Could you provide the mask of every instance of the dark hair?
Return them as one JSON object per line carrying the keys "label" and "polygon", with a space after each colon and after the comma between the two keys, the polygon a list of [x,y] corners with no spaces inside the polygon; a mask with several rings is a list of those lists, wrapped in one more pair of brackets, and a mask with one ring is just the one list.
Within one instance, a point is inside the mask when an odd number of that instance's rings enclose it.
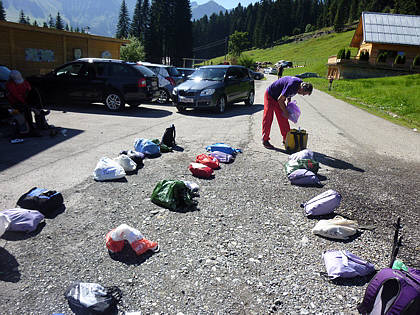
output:
{"label": "dark hair", "polygon": [[309,92],[309,96],[312,93],[313,89],[313,85],[310,83],[306,82],[302,82],[301,84],[301,88],[302,88],[304,92]]}

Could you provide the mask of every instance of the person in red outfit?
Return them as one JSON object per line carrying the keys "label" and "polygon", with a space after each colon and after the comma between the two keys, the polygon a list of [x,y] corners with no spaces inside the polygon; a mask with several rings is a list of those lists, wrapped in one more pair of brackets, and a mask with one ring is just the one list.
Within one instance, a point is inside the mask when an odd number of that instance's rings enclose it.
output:
{"label": "person in red outfit", "polygon": [[309,95],[312,93],[313,87],[311,83],[307,83],[296,77],[285,76],[272,83],[267,89],[264,96],[264,109],[262,125],[262,136],[263,146],[268,149],[272,149],[275,147],[269,142],[270,138],[270,132],[274,114],[276,115],[282,137],[284,142],[287,134],[290,130],[290,126],[288,121],[289,115],[286,108],[292,97],[297,94],[304,95]]}
{"label": "person in red outfit", "polygon": [[34,128],[33,124],[33,120],[30,107],[27,101],[28,96],[31,89],[30,83],[23,79],[21,73],[16,70],[12,70],[10,73],[9,81],[6,83],[7,95],[8,100],[11,106],[16,109],[23,114],[28,124],[30,129],[33,130]]}

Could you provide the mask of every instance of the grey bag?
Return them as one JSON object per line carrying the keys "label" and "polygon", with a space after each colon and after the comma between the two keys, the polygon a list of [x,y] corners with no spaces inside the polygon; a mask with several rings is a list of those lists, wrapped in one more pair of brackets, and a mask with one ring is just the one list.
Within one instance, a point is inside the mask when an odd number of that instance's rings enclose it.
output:
{"label": "grey bag", "polygon": [[365,276],[370,274],[375,271],[374,265],[368,262],[363,260],[350,252],[346,250],[333,250],[325,252],[322,256],[323,257],[327,272],[330,279],[340,278],[352,278],[358,276]]}
{"label": "grey bag", "polygon": [[9,231],[26,232],[32,232],[36,230],[39,224],[44,218],[43,214],[36,210],[31,210],[20,208],[15,208],[6,210],[0,212],[8,217],[11,221],[7,230]]}
{"label": "grey bag", "polygon": [[331,189],[316,196],[308,201],[301,204],[301,206],[305,211],[307,216],[312,215],[323,215],[331,213],[339,206],[341,201],[342,197],[339,193]]}
{"label": "grey bag", "polygon": [[288,161],[295,160],[304,159],[308,159],[315,160],[314,158],[314,154],[311,150],[307,149],[305,149],[290,155],[288,159],[290,160]]}
{"label": "grey bag", "polygon": [[316,174],[315,174],[311,171],[304,169],[298,169],[289,174],[288,176],[288,180],[289,179],[292,185],[309,186],[322,186],[321,181],[320,183],[319,179]]}

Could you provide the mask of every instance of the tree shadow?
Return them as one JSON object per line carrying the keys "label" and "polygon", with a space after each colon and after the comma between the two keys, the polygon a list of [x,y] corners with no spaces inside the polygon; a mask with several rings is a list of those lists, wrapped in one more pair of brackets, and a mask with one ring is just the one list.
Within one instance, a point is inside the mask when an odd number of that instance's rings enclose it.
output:
{"label": "tree shadow", "polygon": [[19,265],[19,264],[13,255],[9,253],[6,249],[0,247],[0,281],[11,282],[16,283],[20,281],[21,275],[18,269]]}
{"label": "tree shadow", "polygon": [[357,167],[352,164],[347,162],[327,155],[317,152],[313,152],[314,154],[314,159],[320,163],[331,167],[345,170],[349,169],[360,172],[365,172],[365,170]]}
{"label": "tree shadow", "polygon": [[35,236],[39,234],[43,229],[45,227],[46,223],[43,221],[38,224],[37,228],[33,231],[28,233],[24,232],[12,231],[7,231],[3,234],[1,238],[6,240],[9,241],[16,241],[25,240]]}

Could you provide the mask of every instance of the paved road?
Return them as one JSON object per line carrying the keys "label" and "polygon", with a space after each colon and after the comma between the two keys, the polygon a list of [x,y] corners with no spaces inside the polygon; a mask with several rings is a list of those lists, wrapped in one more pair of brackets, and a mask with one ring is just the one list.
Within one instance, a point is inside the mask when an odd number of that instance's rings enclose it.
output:
{"label": "paved road", "polygon": [[[400,251],[400,257],[412,267],[419,263],[420,232],[418,228],[420,205],[417,195],[420,182],[420,135],[412,130],[397,126],[318,91],[309,96],[295,98],[303,113],[298,124],[309,132],[309,148],[316,152],[322,167],[320,172],[326,179],[324,189],[292,187],[285,178],[281,163],[288,159],[280,147],[281,140],[277,124],[273,122],[271,142],[279,149],[267,150],[261,146],[261,125],[264,89],[276,76],[270,76],[267,81],[257,81],[256,104],[251,107],[237,104],[221,115],[208,111],[190,111],[181,115],[170,105],[148,104],[116,114],[107,113],[101,105],[54,109],[49,117],[49,123],[67,129],[66,135],[29,139],[21,144],[11,144],[0,138],[0,208],[12,208],[21,194],[35,186],[63,191],[67,210],[53,219],[35,237],[20,239],[0,239],[0,256],[14,262],[5,265],[12,269],[11,276],[0,275],[0,304],[5,306],[7,314],[68,312],[63,295],[64,289],[75,280],[96,282],[119,286],[125,294],[125,310],[172,313],[266,313],[293,314],[353,312],[356,302],[362,295],[365,283],[333,284],[319,278],[319,272],[324,270],[320,256],[323,251],[343,246],[374,263],[379,268],[386,266],[392,237],[391,225],[397,216],[403,216],[405,246]],[[135,175],[128,177],[126,183],[97,183],[92,180],[92,171],[101,156],[115,157],[120,150],[132,148],[135,137],[159,138],[171,123],[176,125],[178,145],[183,149],[145,162],[145,166]],[[315,237],[309,233],[315,222],[302,215],[299,203],[327,189],[337,189],[344,197],[339,213],[354,219],[365,225],[375,225],[376,230],[365,232],[352,242],[338,243]],[[124,264],[110,259],[103,246],[103,235],[122,221],[137,227],[147,236],[160,242],[162,252],[144,261]],[[199,211],[180,213],[160,210],[147,199],[157,180],[173,177],[197,181],[200,185]],[[187,169],[188,163],[210,143],[225,142],[244,150],[233,164],[223,166],[211,181],[193,179]]]}

